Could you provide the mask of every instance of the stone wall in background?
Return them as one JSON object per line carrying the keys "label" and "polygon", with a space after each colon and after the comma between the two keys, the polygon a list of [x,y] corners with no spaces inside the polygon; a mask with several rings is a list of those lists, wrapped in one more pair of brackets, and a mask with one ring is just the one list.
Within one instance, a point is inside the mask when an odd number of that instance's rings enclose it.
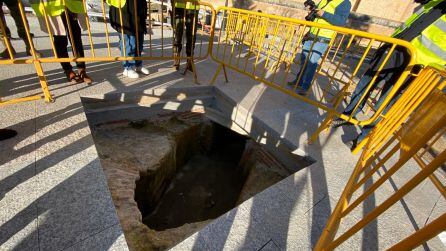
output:
{"label": "stone wall in background", "polygon": [[[389,35],[393,33],[393,30],[401,24],[405,20],[416,10],[418,5],[409,0],[395,0],[391,1],[387,0],[351,0],[353,6],[356,10],[350,17],[348,26],[355,29],[361,30],[384,35]],[[228,6],[253,10],[260,10],[265,13],[301,19],[303,19],[307,13],[304,9],[303,2],[306,0],[201,0],[215,6],[213,7],[224,6],[227,2]],[[87,8],[92,12],[101,12],[100,0],[87,0]],[[26,6],[29,6],[29,0],[22,0]],[[164,1],[169,3],[169,0]]]}
{"label": "stone wall in background", "polygon": [[[416,10],[417,6],[413,1],[403,0],[396,0],[392,1],[384,0],[375,0],[371,1],[361,0],[351,0],[352,6],[357,10],[351,14],[348,26],[352,28],[379,34],[386,35],[392,34],[394,29],[397,27],[405,20]],[[303,2],[306,0],[228,0],[228,5],[234,7],[255,10],[260,10],[265,13],[301,19],[303,19],[307,13],[304,9]],[[203,1],[212,3],[216,6],[220,6],[225,4],[225,0],[219,0],[215,1],[207,0]]]}

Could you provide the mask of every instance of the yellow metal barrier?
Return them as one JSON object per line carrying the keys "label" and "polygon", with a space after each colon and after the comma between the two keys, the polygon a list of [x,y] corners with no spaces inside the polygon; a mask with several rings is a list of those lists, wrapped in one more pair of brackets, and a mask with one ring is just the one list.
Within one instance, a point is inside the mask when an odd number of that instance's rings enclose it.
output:
{"label": "yellow metal barrier", "polygon": [[[320,127],[310,139],[315,140],[321,131],[329,127],[333,118],[338,117],[351,123],[362,126],[370,124],[376,120],[410,74],[415,61],[415,51],[412,45],[405,41],[340,27],[324,25],[311,22],[227,7],[219,7],[216,14],[223,16],[220,26],[223,28],[216,32],[211,58],[220,64],[211,83],[214,83],[220,71],[224,70],[226,76],[226,67],[234,70],[290,95],[313,105],[329,113]],[[373,106],[373,102],[366,102],[365,110],[374,111],[370,116],[360,119],[342,114],[342,101],[350,99],[352,91],[358,82],[374,51],[381,46],[387,46],[388,50],[384,60],[378,65],[378,70],[367,86],[367,90],[360,100],[367,101],[367,93],[378,80],[378,76],[392,55],[398,50],[406,50],[409,56],[408,65],[401,74],[386,99],[380,107],[367,108]],[[297,55],[302,52],[302,44],[308,32],[311,27],[333,30],[335,34],[329,41],[327,50],[319,64],[316,75],[312,80],[312,95],[301,96],[296,93],[297,84],[288,87],[287,82],[297,76],[297,83],[304,77],[303,72],[298,70],[306,67],[310,58],[306,58],[305,62],[301,62]],[[313,53],[313,47],[319,36],[315,36],[308,54]],[[360,101],[354,110],[360,109]]]}
{"label": "yellow metal barrier", "polygon": [[[144,52],[140,57],[129,57],[121,56],[120,52],[112,49],[112,41],[108,19],[107,6],[102,0],[100,17],[103,19],[102,28],[93,30],[90,22],[89,13],[85,13],[85,20],[89,44],[90,48],[88,56],[80,57],[76,51],[73,39],[73,26],[70,22],[67,11],[64,11],[67,22],[67,31],[72,47],[73,53],[73,57],[58,57],[54,41],[54,35],[51,31],[50,26],[47,6],[42,8],[44,14],[43,18],[48,32],[48,40],[44,42],[39,41],[40,44],[51,44],[52,55],[37,56],[36,51],[26,19],[22,0],[17,0],[18,4],[31,48],[32,57],[19,58],[15,58],[12,53],[12,45],[10,40],[7,36],[3,36],[3,42],[5,46],[10,52],[9,59],[0,60],[0,65],[21,64],[34,64],[41,85],[45,100],[50,103],[53,99],[49,90],[42,66],[42,63],[81,62],[98,62],[136,60],[175,60],[173,46],[175,38],[174,27],[169,20],[173,21],[172,16],[175,16],[175,8],[172,8],[169,1],[163,0],[159,1],[153,0],[147,0],[148,10],[148,14],[145,18],[149,31],[147,35]],[[198,80],[197,73],[194,62],[196,60],[203,60],[208,58],[212,48],[214,21],[215,23],[215,11],[212,5],[202,2],[198,2],[200,8],[197,16],[194,16],[193,29],[198,31],[192,33],[192,41],[197,40],[192,51],[192,56],[188,57],[183,49],[181,54],[177,57],[181,60],[191,59],[193,71],[193,76],[196,83]],[[106,45],[106,51],[102,53],[96,48],[95,37],[99,33],[105,33]],[[28,97],[0,101],[0,105],[10,104],[20,102],[40,99],[41,95],[37,95]],[[120,25],[121,27],[119,33],[124,34],[122,14],[122,8],[119,8]],[[0,19],[0,30],[2,34],[6,34],[5,29],[6,25]],[[136,26],[136,38],[138,44],[140,40],[139,33]],[[182,39],[182,49],[186,47],[186,39]],[[135,16],[135,23],[142,17]],[[134,2],[136,9],[136,0],[128,0]],[[86,0],[83,0],[84,6],[86,7]],[[187,17],[184,12],[184,19]],[[186,22],[183,20],[184,27]],[[126,54],[124,46],[124,55]],[[159,42],[154,41],[156,38]],[[139,55],[139,47],[137,51]]]}
{"label": "yellow metal barrier", "polygon": [[[446,144],[436,144],[440,138],[445,137],[446,125],[446,95],[443,90],[446,86],[446,72],[429,67],[422,71],[412,84],[378,124],[373,131],[349,180],[316,246],[315,250],[333,250],[386,211],[428,177],[446,199],[446,190],[434,172],[446,163]],[[344,217],[348,215],[367,199],[367,197],[374,193],[412,158],[420,165],[421,169],[395,192],[390,195],[385,201],[377,206],[355,224],[342,233],[338,233],[338,229]],[[391,250],[409,250],[415,248],[446,229],[446,212],[437,219],[395,245]],[[361,194],[358,190],[377,173],[385,165],[387,170],[379,176],[377,180]],[[425,155],[429,151],[429,157]]]}

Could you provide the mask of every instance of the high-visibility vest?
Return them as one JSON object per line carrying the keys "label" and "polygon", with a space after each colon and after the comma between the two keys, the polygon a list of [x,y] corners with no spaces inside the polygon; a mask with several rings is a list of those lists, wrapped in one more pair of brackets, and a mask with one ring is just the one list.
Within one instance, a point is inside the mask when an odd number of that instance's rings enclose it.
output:
{"label": "high-visibility vest", "polygon": [[424,5],[416,12],[409,17],[406,21],[406,22],[396,29],[394,33],[393,32],[392,37],[394,37],[402,32],[402,31],[411,26],[411,24],[417,20],[420,16],[428,12],[434,7],[438,5],[440,3],[444,1],[445,0],[431,0],[431,1]]}
{"label": "high-visibility vest", "polygon": [[174,3],[175,8],[180,8],[192,10],[199,10],[200,8],[200,4],[199,6],[198,1],[194,1],[186,2],[186,0],[175,0]]}
{"label": "high-visibility vest", "polygon": [[420,64],[426,65],[434,63],[442,65],[446,65],[446,15],[444,15],[438,19],[424,30],[422,32],[419,36],[412,40],[411,43],[417,50],[417,63]]}
{"label": "high-visibility vest", "polygon": [[[329,0],[323,0],[318,4],[318,8],[319,8],[325,12],[329,13],[334,14],[336,9],[344,0],[333,0],[329,2],[327,1]],[[314,27],[310,29],[310,33],[314,35],[318,35],[318,37],[322,37],[331,39],[335,32],[332,30],[325,29],[321,29]],[[322,18],[315,18],[314,22],[322,24],[331,25],[331,24]],[[318,32],[320,29],[319,33]]]}
{"label": "high-visibility vest", "polygon": [[43,16],[45,12],[49,16],[57,16],[61,15],[64,11],[66,6],[71,12],[76,13],[86,13],[83,2],[82,0],[31,0],[30,2],[33,9],[37,16]]}
{"label": "high-visibility vest", "polygon": [[[417,49],[417,62],[415,63],[426,65],[430,64],[435,63],[442,65],[446,65],[446,15],[443,15],[421,32],[421,34],[409,42]],[[416,13],[411,16],[403,25],[396,30],[392,36],[396,36],[406,29],[410,28],[413,23],[422,15],[430,11],[434,7],[445,0],[432,0]]]}
{"label": "high-visibility vest", "polygon": [[106,0],[106,2],[108,5],[113,6],[117,8],[121,8],[124,7],[125,3],[126,5],[126,0]]}

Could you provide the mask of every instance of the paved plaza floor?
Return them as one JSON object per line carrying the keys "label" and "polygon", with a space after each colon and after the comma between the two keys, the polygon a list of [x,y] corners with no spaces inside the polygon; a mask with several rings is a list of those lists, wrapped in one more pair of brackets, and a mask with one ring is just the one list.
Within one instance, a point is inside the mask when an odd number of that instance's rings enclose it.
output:
{"label": "paved plaza floor", "polygon": [[[90,87],[83,84],[68,85],[58,64],[44,64],[49,86],[56,99],[54,103],[46,103],[42,100],[0,107],[0,128],[12,128],[19,132],[15,138],[0,143],[0,250],[127,250],[127,245],[107,185],[80,98],[87,95],[134,91],[155,88],[195,86],[191,74],[184,76],[171,68],[169,61],[145,61],[151,75],[135,80],[123,78],[120,62],[99,62],[87,63],[89,73],[95,81]],[[309,156],[315,160],[314,164],[294,174],[240,205],[214,221],[202,230],[176,246],[174,250],[281,250],[286,249],[295,250],[310,249],[314,246],[350,175],[358,157],[352,154],[344,142],[357,136],[357,129],[352,127],[342,127],[321,136],[315,143],[309,145],[305,142],[325,116],[322,111],[233,71],[229,71],[229,83],[225,83],[221,74],[217,79],[216,85],[218,89],[236,101],[238,106],[247,112],[244,116],[254,116],[266,123],[295,146],[296,153]],[[340,250],[375,250],[387,247],[428,223],[446,211],[446,201],[429,181],[425,181],[415,190],[380,217],[341,246]],[[39,85],[32,65],[0,65],[0,96],[5,99],[40,93]],[[399,188],[403,180],[417,172],[419,167],[411,160],[399,177],[395,176],[346,219],[344,227],[351,225]],[[209,59],[196,62],[200,85],[208,85],[217,67],[216,63]],[[36,31],[35,45],[45,54],[51,54],[51,48],[44,34],[39,32],[35,18],[30,18],[31,30]],[[419,248],[438,250],[446,249],[439,237]],[[105,41],[100,26],[92,26],[97,42]],[[13,43],[20,56],[24,56],[24,44],[15,39]],[[98,46],[97,53],[105,52],[106,46]],[[7,23],[12,24],[12,19],[7,16]],[[113,43],[117,43],[117,37],[113,36]],[[84,37],[84,43],[88,45],[88,38]]]}

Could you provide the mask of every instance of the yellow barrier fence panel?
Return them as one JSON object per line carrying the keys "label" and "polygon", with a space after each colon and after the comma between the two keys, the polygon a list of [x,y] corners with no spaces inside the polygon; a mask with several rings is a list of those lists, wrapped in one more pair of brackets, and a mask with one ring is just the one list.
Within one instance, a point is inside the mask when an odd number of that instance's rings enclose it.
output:
{"label": "yellow barrier fence panel", "polygon": [[[122,14],[123,7],[118,8],[119,17],[118,24],[121,28],[117,30],[110,29],[109,8],[105,1],[101,1],[99,10],[96,14],[89,12],[77,15],[75,19],[69,17],[73,15],[66,6],[62,14],[67,26],[66,32],[71,45],[72,55],[62,57],[57,54],[54,40],[55,32],[52,18],[49,14],[49,7],[41,2],[42,17],[40,18],[46,28],[47,37],[39,37],[39,44],[51,45],[52,54],[44,53],[41,58],[35,52],[40,48],[35,48],[31,35],[32,31],[25,21],[26,15],[24,11],[22,2],[18,0],[18,5],[21,10],[22,19],[25,25],[27,36],[31,46],[31,56],[16,58],[12,53],[10,39],[6,36],[2,36],[2,42],[11,54],[8,59],[0,60],[0,65],[34,64],[39,81],[42,87],[43,97],[48,103],[53,100],[48,87],[42,64],[69,62],[108,62],[134,60],[162,60],[171,61],[175,59],[173,47],[175,42],[175,28],[184,30],[181,42],[183,50],[178,60],[186,60],[191,64],[194,80],[198,83],[198,77],[194,61],[208,59],[212,48],[215,23],[215,10],[211,4],[192,0],[186,1],[196,3],[197,7],[191,21],[185,22],[186,16],[183,12],[183,22],[178,23],[181,27],[173,26],[175,10],[168,0],[147,0],[147,16],[136,16],[132,23],[139,23],[144,18],[148,33],[143,35],[136,24],[136,41],[144,43],[142,53],[138,45],[136,56],[126,56],[125,46],[123,46],[124,53],[120,52],[116,45],[119,41],[117,34],[124,34],[124,22]],[[81,54],[74,45],[75,41],[72,30],[79,28],[84,23],[86,31],[81,34],[87,37],[83,44],[85,55]],[[186,55],[187,32],[189,23],[193,25],[191,33],[193,44],[190,55]],[[10,100],[3,100],[0,105],[39,99],[42,95],[36,95],[31,97],[27,97]],[[0,31],[4,35],[6,25],[0,19]],[[91,19],[92,15],[103,20],[92,24]],[[137,4],[142,0],[126,0],[132,2],[137,13]],[[85,9],[87,7],[86,0],[81,1]],[[98,38],[105,39],[105,45],[101,46],[102,41]],[[33,17],[31,21],[36,22],[37,19]],[[105,46],[106,50],[99,50]],[[125,37],[123,37],[123,43],[125,43]]]}
{"label": "yellow barrier fence panel", "polygon": [[[376,219],[429,177],[442,196],[446,194],[445,186],[438,178],[436,173],[446,162],[446,144],[437,142],[446,136],[446,94],[443,90],[446,86],[446,72],[438,67],[429,67],[423,70],[374,129],[370,136],[358,162],[316,246],[315,250],[333,250],[354,235],[372,221]],[[343,219],[347,217],[370,196],[378,191],[381,186],[401,170],[410,159],[414,159],[420,166],[415,175],[406,179],[403,185],[352,226],[342,232],[338,232]],[[445,213],[424,227],[403,240],[395,240],[393,250],[407,250],[418,246],[446,229],[444,222]],[[365,191],[361,193],[359,188],[364,187],[367,181],[372,181],[372,184],[366,187]],[[385,171],[376,176],[383,166],[387,166]],[[373,175],[378,178],[374,180]]]}
{"label": "yellow barrier fence panel", "polygon": [[[218,7],[217,12],[217,17],[221,17],[216,24],[217,30],[215,34],[218,38],[214,44],[211,56],[220,65],[214,77],[213,83],[222,69],[228,68],[246,75],[267,85],[313,105],[327,112],[327,117],[320,127],[310,139],[315,140],[318,134],[328,127],[334,118],[340,118],[353,124],[362,126],[370,124],[377,120],[387,105],[403,85],[410,74],[415,61],[415,51],[412,45],[405,41],[346,28],[326,25],[273,15],[227,7]],[[307,95],[297,95],[298,83],[306,77],[303,69],[315,62],[309,62],[312,53],[317,53],[314,48],[317,42],[323,39],[329,48],[318,63],[317,72],[311,82],[311,86]],[[387,62],[397,55],[402,53],[406,55],[407,61],[393,77],[394,85],[386,92],[387,96],[380,106],[375,103],[380,91],[381,73],[388,71],[386,67]],[[335,32],[331,39],[319,37],[319,33],[309,39],[308,33],[311,27],[328,29]],[[350,114],[342,114],[345,103],[353,99],[360,100]],[[362,88],[366,91],[361,95],[353,95],[353,91],[364,76],[368,79]],[[302,47],[304,41],[311,44],[307,50]],[[375,53],[379,50],[379,54],[384,54],[384,58],[376,58]],[[309,54],[304,61],[300,56],[303,52]],[[375,69],[366,73],[368,68]]]}

